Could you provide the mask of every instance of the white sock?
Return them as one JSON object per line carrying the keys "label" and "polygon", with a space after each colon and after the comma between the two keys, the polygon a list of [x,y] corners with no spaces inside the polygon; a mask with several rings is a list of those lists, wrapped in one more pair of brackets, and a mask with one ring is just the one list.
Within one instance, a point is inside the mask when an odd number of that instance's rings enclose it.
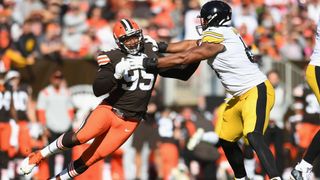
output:
{"label": "white sock", "polygon": [[[65,169],[60,173],[59,173],[58,177],[62,180],[68,180],[73,178],[69,175],[68,170],[67,168]],[[55,177],[54,179],[56,179]]]}
{"label": "white sock", "polygon": [[273,178],[269,179],[271,180],[281,180],[281,178],[279,177],[275,177]]}
{"label": "white sock", "polygon": [[59,173],[58,177],[62,180],[68,180],[73,178],[74,177],[79,175],[75,170],[73,164],[73,162],[72,162],[67,166],[69,167],[65,169],[60,173]]}
{"label": "white sock", "polygon": [[244,178],[235,178],[235,180],[245,180],[246,177],[242,177]]}
{"label": "white sock", "polygon": [[253,179],[255,174],[255,159],[244,159],[245,171],[246,169],[247,176],[248,178]]}
{"label": "white sock", "polygon": [[303,172],[307,172],[311,170],[312,170],[313,167],[312,164],[309,163],[302,159],[300,163],[297,165],[296,164],[296,168],[302,170]]}
{"label": "white sock", "polygon": [[62,139],[64,135],[63,133],[61,136],[47,146],[40,151],[41,155],[45,158],[51,155],[62,151],[67,149],[69,148],[64,147],[62,144]]}

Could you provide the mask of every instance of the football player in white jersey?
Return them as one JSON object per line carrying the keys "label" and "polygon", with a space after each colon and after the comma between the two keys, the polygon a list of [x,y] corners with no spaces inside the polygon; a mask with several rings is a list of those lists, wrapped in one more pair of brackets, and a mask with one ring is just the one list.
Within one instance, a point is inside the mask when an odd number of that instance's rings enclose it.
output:
{"label": "football player in white jersey", "polygon": [[[315,160],[320,154],[320,130],[319,130],[314,137],[302,159],[295,167],[291,172],[291,179],[296,180],[304,180],[309,179],[313,166],[314,165],[312,165]],[[316,42],[313,53],[310,58],[310,61],[308,67],[307,65],[306,74],[306,79],[308,84],[316,96],[319,104],[320,102],[320,88],[319,90],[320,84],[320,19],[317,26],[316,38]]]}
{"label": "football player in white jersey", "polygon": [[222,1],[209,1],[202,6],[200,14],[202,28],[201,39],[197,41],[191,40],[168,44],[164,43],[157,43],[160,52],[173,53],[173,54],[160,58],[141,58],[127,59],[130,65],[147,69],[149,72],[161,67],[168,67],[187,64],[207,59],[208,64],[214,70],[226,89],[233,97],[227,104],[223,114],[223,120],[219,133],[220,141],[228,160],[234,172],[236,179],[246,179],[246,173],[243,161],[243,154],[237,142],[243,135],[245,137],[256,152],[263,167],[271,179],[281,179],[274,158],[265,141],[263,136],[268,124],[270,111],[274,103],[274,90],[267,78],[259,69],[250,50],[243,41],[241,37],[233,27],[226,25],[226,22],[231,21],[231,7],[226,3]]}

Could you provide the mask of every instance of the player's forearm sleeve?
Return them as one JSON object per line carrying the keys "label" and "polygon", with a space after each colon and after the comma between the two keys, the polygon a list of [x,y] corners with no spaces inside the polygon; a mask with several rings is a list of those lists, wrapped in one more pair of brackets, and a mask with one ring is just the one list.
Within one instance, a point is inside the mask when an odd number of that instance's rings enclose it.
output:
{"label": "player's forearm sleeve", "polygon": [[161,69],[159,73],[161,76],[166,77],[178,79],[183,80],[185,81],[189,79],[199,66],[200,62],[196,62],[198,63],[194,63],[187,65],[183,65],[178,67],[167,69]]}
{"label": "player's forearm sleeve", "polygon": [[117,83],[116,80],[113,75],[114,74],[110,67],[106,66],[108,67],[102,67],[98,72],[93,84],[93,91],[95,95],[95,96],[99,97],[100,96],[110,92],[110,91],[116,84]]}

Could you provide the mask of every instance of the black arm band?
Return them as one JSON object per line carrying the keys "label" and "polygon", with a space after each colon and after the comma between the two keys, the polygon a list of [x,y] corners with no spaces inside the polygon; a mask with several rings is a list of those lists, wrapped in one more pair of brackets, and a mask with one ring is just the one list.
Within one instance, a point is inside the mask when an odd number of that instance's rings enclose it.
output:
{"label": "black arm band", "polygon": [[147,70],[152,70],[150,71],[155,70],[157,69],[158,59],[156,58],[144,58],[143,61],[143,67]]}
{"label": "black arm band", "polygon": [[168,44],[165,42],[161,42],[163,41],[157,43],[158,47],[158,51],[161,53],[165,53],[168,47]]}

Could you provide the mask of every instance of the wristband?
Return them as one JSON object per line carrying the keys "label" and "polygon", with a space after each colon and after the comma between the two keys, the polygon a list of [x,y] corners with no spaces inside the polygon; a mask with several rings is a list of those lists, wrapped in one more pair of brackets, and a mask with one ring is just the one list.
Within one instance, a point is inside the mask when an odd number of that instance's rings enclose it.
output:
{"label": "wristband", "polygon": [[155,70],[157,69],[158,59],[156,58],[144,58],[143,61],[143,67],[147,70]]}
{"label": "wristband", "polygon": [[161,42],[163,41],[157,43],[158,47],[158,51],[161,53],[165,53],[168,47],[168,44],[165,42]]}

